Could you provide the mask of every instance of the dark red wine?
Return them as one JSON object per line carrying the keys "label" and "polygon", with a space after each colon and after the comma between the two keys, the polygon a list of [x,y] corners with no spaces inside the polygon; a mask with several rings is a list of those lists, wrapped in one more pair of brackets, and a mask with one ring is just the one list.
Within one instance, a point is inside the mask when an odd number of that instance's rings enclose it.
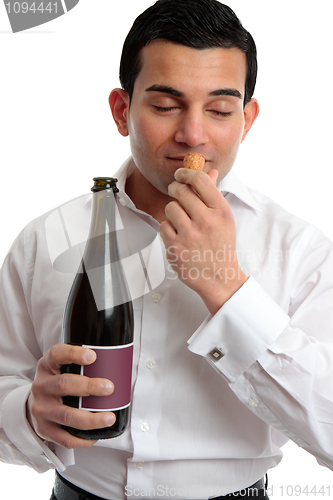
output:
{"label": "dark red wine", "polygon": [[130,403],[133,347],[133,309],[118,250],[115,223],[115,205],[116,179],[108,178],[94,178],[92,216],[89,236],[79,270],[74,280],[65,309],[63,325],[64,342],[74,345],[82,345],[95,350],[98,359],[89,366],[67,365],[62,366],[62,372],[79,374],[91,377],[109,378],[114,384],[115,389],[112,395],[100,397],[96,396],[83,397],[67,396],[63,398],[64,404],[89,411],[113,411],[116,416],[116,422],[111,427],[89,430],[81,430],[63,426],[66,430],[77,437],[89,439],[104,439],[118,436],[123,433],[128,423]]}

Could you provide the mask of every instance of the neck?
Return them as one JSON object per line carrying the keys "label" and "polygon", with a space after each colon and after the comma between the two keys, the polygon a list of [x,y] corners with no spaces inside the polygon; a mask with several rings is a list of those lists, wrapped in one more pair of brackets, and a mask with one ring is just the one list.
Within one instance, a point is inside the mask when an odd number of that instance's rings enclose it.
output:
{"label": "neck", "polygon": [[172,199],[172,198],[156,189],[140,172],[135,165],[135,167],[131,175],[126,179],[125,191],[135,205],[137,209],[144,211],[156,219],[160,223],[166,219],[165,212],[165,207]]}

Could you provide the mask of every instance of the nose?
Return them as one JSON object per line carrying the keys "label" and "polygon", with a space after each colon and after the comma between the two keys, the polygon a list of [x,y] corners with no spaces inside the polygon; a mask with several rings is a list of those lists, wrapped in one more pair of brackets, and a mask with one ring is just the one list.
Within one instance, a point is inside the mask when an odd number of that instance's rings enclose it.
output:
{"label": "nose", "polygon": [[181,143],[193,148],[206,144],[209,140],[208,132],[206,127],[205,118],[200,110],[188,110],[182,115],[178,125],[175,137],[176,142]]}

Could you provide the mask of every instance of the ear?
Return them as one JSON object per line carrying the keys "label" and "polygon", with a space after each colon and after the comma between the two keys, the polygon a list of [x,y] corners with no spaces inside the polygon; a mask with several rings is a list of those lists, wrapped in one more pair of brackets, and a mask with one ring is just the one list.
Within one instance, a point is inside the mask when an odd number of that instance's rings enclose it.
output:
{"label": "ear", "polygon": [[129,135],[128,128],[128,122],[129,104],[130,100],[127,92],[119,88],[115,88],[111,93],[109,97],[109,102],[113,118],[117,126],[118,130],[121,135],[125,137]]}
{"label": "ear", "polygon": [[242,138],[242,143],[251,128],[259,113],[259,105],[257,100],[255,99],[251,99],[246,105],[244,109],[244,130]]}

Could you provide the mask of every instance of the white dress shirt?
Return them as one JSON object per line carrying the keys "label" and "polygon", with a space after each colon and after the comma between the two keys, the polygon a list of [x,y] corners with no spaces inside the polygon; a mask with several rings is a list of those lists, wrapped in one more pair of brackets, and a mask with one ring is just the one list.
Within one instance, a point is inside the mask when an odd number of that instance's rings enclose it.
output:
{"label": "white dress shirt", "polygon": [[100,440],[89,450],[67,450],[55,444],[41,441],[31,429],[25,417],[25,403],[33,380],[38,359],[53,345],[60,342],[63,311],[89,228],[91,195],[82,196],[44,215],[30,223],[16,239],[3,265],[0,289],[0,460],[15,464],[26,464],[41,472],[53,467],[71,482],[103,498],[118,500],[130,497],[206,499],[238,490],[254,483],[282,459],[281,447],[289,438],[316,457],[320,464],[333,468],[333,246],[321,231],[292,215],[264,195],[244,187],[232,171],[219,186],[231,207],[237,227],[237,253],[241,268],[250,278],[212,318],[200,297],[176,278],[166,259],[156,220],[136,208],[124,191],[125,181],[133,165],[130,158],[118,172],[118,227],[128,230],[121,244],[127,253],[127,275],[133,297],[135,320],[132,402],[130,425],[122,436],[108,440]]}

